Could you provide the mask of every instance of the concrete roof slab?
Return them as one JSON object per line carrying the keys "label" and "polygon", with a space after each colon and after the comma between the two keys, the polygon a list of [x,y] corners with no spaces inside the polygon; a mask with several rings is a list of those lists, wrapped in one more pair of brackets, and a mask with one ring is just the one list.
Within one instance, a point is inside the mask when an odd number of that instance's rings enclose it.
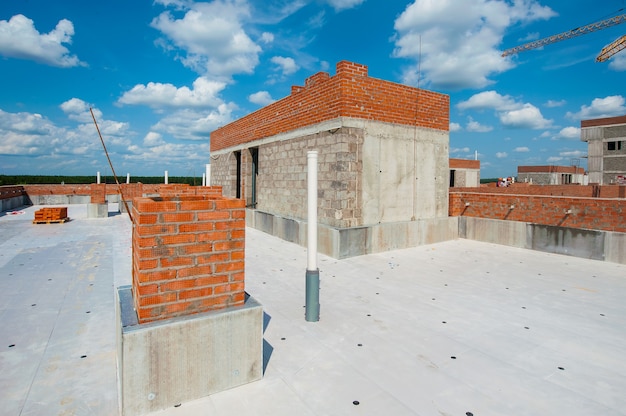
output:
{"label": "concrete roof slab", "polygon": [[[478,415],[517,414],[617,415],[626,413],[626,360],[626,266],[459,239],[427,246],[338,260],[320,255],[320,322],[304,321],[306,249],[252,229],[246,229],[246,290],[264,306],[264,379],[158,412],[153,415],[295,415],[391,414],[395,415],[470,414]],[[67,224],[32,225],[36,207],[23,208],[23,214],[0,216],[0,340],[0,399],[7,414],[37,415],[42,414],[109,415],[118,413],[114,299],[114,288],[131,283],[131,223],[112,206],[109,218],[88,219],[86,205],[69,205]]]}

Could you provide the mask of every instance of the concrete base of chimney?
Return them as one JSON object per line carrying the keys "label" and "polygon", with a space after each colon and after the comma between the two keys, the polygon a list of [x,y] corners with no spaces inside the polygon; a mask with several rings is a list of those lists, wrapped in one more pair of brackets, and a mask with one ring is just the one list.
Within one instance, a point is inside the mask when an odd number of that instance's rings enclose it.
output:
{"label": "concrete base of chimney", "polygon": [[107,218],[108,216],[108,203],[101,204],[95,203],[89,203],[87,206],[87,217],[90,218]]}
{"label": "concrete base of chimney", "polygon": [[244,306],[234,307],[139,325],[133,306],[131,285],[117,288],[117,319],[118,377],[120,404],[120,411],[123,416],[137,416],[174,406],[261,379],[263,372],[263,308],[254,298],[247,296]]}

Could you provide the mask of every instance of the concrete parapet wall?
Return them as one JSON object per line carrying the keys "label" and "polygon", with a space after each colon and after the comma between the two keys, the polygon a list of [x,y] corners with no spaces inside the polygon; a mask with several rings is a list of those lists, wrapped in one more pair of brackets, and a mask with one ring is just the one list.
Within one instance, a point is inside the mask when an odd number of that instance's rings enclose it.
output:
{"label": "concrete parapet wall", "polygon": [[11,210],[28,204],[29,203],[27,194],[23,186],[0,186],[0,212]]}
{"label": "concrete parapet wall", "polygon": [[617,263],[626,264],[626,233],[605,232],[605,238],[604,242],[605,246],[604,250],[605,256],[605,261]]}
{"label": "concrete parapet wall", "polygon": [[22,207],[26,205],[29,205],[30,201],[26,195],[20,195],[18,196],[8,197],[0,200],[0,212],[8,211],[17,208]]}
{"label": "concrete parapet wall", "polygon": [[459,217],[459,237],[474,240],[552,253],[612,262],[626,264],[626,233],[581,229],[576,228],[551,226],[514,221],[507,221],[483,218]]}
{"label": "concrete parapet wall", "polygon": [[27,205],[27,198],[22,196],[18,197],[17,197],[6,199],[4,199],[0,200],[0,212],[8,211],[17,208]]}
{"label": "concrete parapet wall", "polygon": [[473,240],[522,248],[527,248],[526,223],[521,222],[479,218],[462,216],[464,217],[459,217],[459,237],[462,238]]}
{"label": "concrete parapet wall", "polygon": [[28,201],[33,205],[61,205],[84,204],[89,204],[91,201],[91,195],[76,195],[70,194],[68,195],[56,194],[54,195],[28,195]]}
{"label": "concrete parapet wall", "polygon": [[605,233],[601,231],[562,227],[549,226],[536,224],[527,224],[527,244],[528,248],[539,251],[573,256],[598,260],[605,260],[604,250],[605,246]]}
{"label": "concrete parapet wall", "polygon": [[[626,264],[626,233],[581,229],[569,227],[558,227],[524,222],[462,216],[373,225],[368,227],[357,227],[341,229],[318,225],[318,251],[333,258],[342,259],[355,256],[429,244],[461,238],[521,248]],[[247,225],[285,240],[304,246],[306,245],[306,222],[290,218],[284,218],[256,210],[248,210],[246,217]]]}
{"label": "concrete parapet wall", "polygon": [[261,379],[263,374],[263,307],[251,297],[246,298],[244,305],[140,325],[132,319],[134,312],[130,285],[117,290],[117,336],[120,406],[121,416],[137,416],[168,408],[215,393]]}
{"label": "concrete parapet wall", "polygon": [[[369,226],[346,228],[335,228],[324,225],[318,225],[318,251],[334,258],[341,259],[361,255],[424,245],[458,238],[458,217],[447,217],[445,218],[421,219],[414,221],[377,224]],[[307,222],[291,218],[287,218],[256,210],[248,210],[246,217],[247,225],[290,242],[305,246],[307,241]]]}

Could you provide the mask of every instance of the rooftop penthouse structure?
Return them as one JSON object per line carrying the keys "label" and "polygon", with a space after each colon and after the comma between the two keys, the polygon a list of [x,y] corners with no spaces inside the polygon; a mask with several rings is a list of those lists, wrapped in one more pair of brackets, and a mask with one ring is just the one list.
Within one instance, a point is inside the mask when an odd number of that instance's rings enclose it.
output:
{"label": "rooftop penthouse structure", "polygon": [[449,142],[449,97],[443,94],[369,77],[367,66],[342,60],[337,65],[334,77],[323,71],[307,78],[303,86],[293,86],[291,95],[216,130],[211,133],[211,166],[212,184],[221,186],[225,196],[244,199],[249,210],[248,225],[292,241],[302,243],[306,218],[306,155],[309,150],[319,151],[319,174],[318,211],[321,251],[337,258],[413,245],[413,241],[398,244],[398,234],[411,234],[424,243],[450,239],[448,230]]}

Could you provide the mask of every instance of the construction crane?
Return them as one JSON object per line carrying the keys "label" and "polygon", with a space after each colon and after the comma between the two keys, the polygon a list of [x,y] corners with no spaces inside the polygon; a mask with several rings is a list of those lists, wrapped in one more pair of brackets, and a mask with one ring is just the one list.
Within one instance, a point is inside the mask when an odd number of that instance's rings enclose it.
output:
{"label": "construction crane", "polygon": [[[501,55],[504,57],[540,47],[557,42],[600,30],[626,22],[626,14],[622,14],[617,16],[597,22],[562,33],[554,35],[505,50]],[[603,62],[626,47],[626,35],[603,48],[596,60],[598,62]]]}
{"label": "construction crane", "polygon": [[613,42],[609,44],[602,49],[600,54],[596,57],[596,62],[603,62],[607,60],[614,55],[626,48],[626,34]]}

